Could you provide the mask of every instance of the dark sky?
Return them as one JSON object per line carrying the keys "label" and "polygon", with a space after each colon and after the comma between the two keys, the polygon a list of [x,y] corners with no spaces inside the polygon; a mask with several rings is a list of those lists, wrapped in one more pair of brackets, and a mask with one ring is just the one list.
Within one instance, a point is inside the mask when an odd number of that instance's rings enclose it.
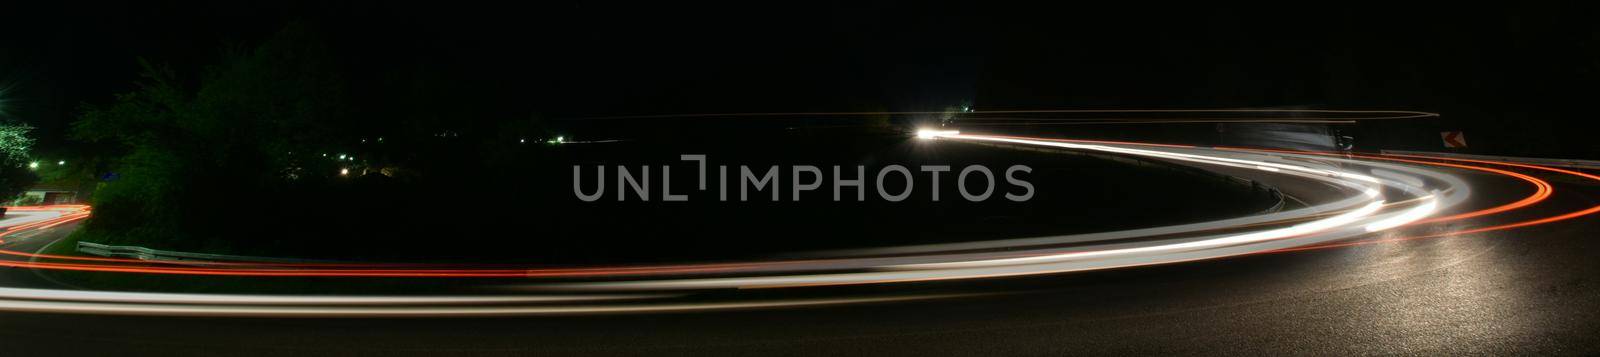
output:
{"label": "dark sky", "polygon": [[1491,8],[1346,4],[1252,7],[1090,6],[1070,3],[1046,8],[981,5],[810,3],[741,6],[580,2],[403,4],[389,1],[337,2],[187,3],[154,1],[137,3],[79,4],[36,2],[9,4],[0,24],[0,85],[6,86],[6,115],[39,125],[49,144],[82,103],[104,103],[134,85],[140,56],[198,75],[201,67],[217,62],[224,44],[255,44],[291,21],[308,23],[329,41],[356,90],[380,97],[396,76],[426,78],[444,101],[463,108],[463,115],[486,119],[744,111],[928,110],[972,100],[980,109],[1298,107],[1442,111],[1451,125],[1481,132],[1515,132],[1501,141],[1529,141],[1542,136],[1560,137],[1557,152],[1594,153],[1600,149],[1559,129],[1588,119],[1587,104],[1600,93],[1600,36],[1594,10],[1576,5],[1513,5]]}
{"label": "dark sky", "polygon": [[[193,71],[218,60],[225,43],[256,44],[291,20],[309,23],[334,46],[352,80],[376,83],[396,74],[437,78],[435,85],[464,88],[463,105],[483,107],[482,115],[524,117],[535,111],[551,115],[596,115],[702,111],[830,110],[872,104],[900,107],[922,105],[908,101],[925,100],[940,107],[970,97],[977,62],[965,46],[962,14],[944,8],[903,14],[899,8],[772,8],[752,9],[663,7],[653,8],[601,4],[547,3],[529,7],[449,7],[376,2],[324,4],[182,4],[154,3],[85,6],[35,3],[6,16],[0,78],[15,89],[9,96],[11,115],[46,127],[70,117],[79,102],[103,103],[138,80],[136,56]],[[891,18],[914,17],[910,23]]]}

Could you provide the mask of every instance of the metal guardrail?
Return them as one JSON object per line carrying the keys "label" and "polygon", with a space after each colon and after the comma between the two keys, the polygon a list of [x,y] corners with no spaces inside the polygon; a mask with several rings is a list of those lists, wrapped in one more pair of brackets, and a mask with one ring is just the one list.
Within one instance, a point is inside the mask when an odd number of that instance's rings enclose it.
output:
{"label": "metal guardrail", "polygon": [[1246,187],[1253,192],[1264,193],[1276,201],[1273,205],[1257,214],[1263,214],[1279,212],[1286,207],[1290,198],[1274,186],[1249,179],[1156,159],[1151,159],[1134,156],[1118,155],[1061,148],[1045,147],[989,142],[965,141],[956,141],[962,143],[1008,149],[1092,157],[1140,167],[1165,170],[1204,177],[1219,179],[1227,183]]}
{"label": "metal guardrail", "polygon": [[1437,152],[1414,151],[1394,150],[1379,150],[1383,154],[1395,154],[1426,155],[1453,158],[1489,160],[1533,164],[1584,169],[1600,169],[1600,161],[1592,160],[1518,157],[1483,155]]}
{"label": "metal guardrail", "polygon": [[119,246],[79,241],[75,250],[81,253],[105,257],[133,258],[141,260],[171,262],[214,262],[218,261],[237,262],[294,263],[327,263],[332,261],[269,257],[244,256],[159,250],[135,246]]}

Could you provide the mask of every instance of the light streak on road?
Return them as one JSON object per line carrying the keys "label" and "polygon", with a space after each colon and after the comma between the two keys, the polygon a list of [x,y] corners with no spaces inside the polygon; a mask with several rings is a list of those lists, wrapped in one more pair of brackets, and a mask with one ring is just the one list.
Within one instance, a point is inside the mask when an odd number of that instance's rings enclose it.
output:
{"label": "light streak on road", "polygon": [[[467,267],[440,269],[409,269],[380,264],[277,264],[255,263],[217,263],[215,267],[208,268],[157,266],[110,266],[103,264],[71,264],[40,262],[0,264],[48,269],[168,274],[256,276],[339,276],[362,277],[587,277],[677,275],[704,273],[767,273],[842,268],[856,269],[892,266],[891,262],[908,259],[811,259],[805,260],[709,264],[626,267],[532,269],[486,269]],[[1349,174],[1276,164],[1254,166],[1292,169],[1316,174],[1322,177],[1356,178],[1364,182],[1378,182],[1377,178],[1356,174]],[[1227,227],[1210,227],[1202,225],[1188,225],[1176,230],[1136,230],[1130,232],[1151,235],[1169,235],[1187,230],[1194,231],[1211,231]],[[64,260],[111,262],[148,265],[152,262],[114,258],[93,258],[44,256]],[[1080,243],[1131,237],[1112,235],[1069,241]],[[1243,221],[1233,220],[1226,224],[1266,225],[1272,221]],[[1373,198],[1377,196],[1377,190],[1365,188],[1362,196]],[[1191,148],[1177,145],[1146,145],[1157,148]],[[1197,160],[1197,155],[1179,155],[1170,156],[1188,160]],[[1276,221],[1300,220],[1278,215],[1273,217]],[[930,257],[910,258],[918,262],[937,259]],[[1319,207],[1320,211],[1337,210],[1337,207]],[[1113,144],[1113,142],[1089,141],[1095,144]],[[1341,202],[1342,207],[1357,201]],[[204,262],[185,262],[189,264],[207,264]],[[1412,214],[1401,218],[1419,215],[1414,210]],[[959,135],[958,132],[938,135]],[[1125,150],[1121,152],[1144,152]]]}
{"label": "light streak on road", "polygon": [[667,295],[570,295],[516,296],[373,296],[335,297],[300,295],[259,296],[211,294],[116,293],[66,290],[0,288],[0,310],[60,313],[129,315],[266,317],[283,318],[372,317],[453,317],[648,313],[784,308],[826,305],[895,302],[977,296],[990,294],[929,294],[851,297],[779,299],[755,301],[677,301],[618,303],[645,299],[671,297]]}
{"label": "light streak on road", "polygon": [[1423,203],[1410,209],[1403,213],[1389,218],[1368,224],[1364,229],[1369,232],[1375,232],[1390,229],[1418,221],[1434,212],[1437,208],[1437,201],[1431,196],[1427,196],[1422,199]]}
{"label": "light streak on road", "polygon": [[[52,256],[0,249],[2,254],[30,258],[26,261],[0,260],[0,266],[100,272],[216,276],[403,277],[410,278],[470,277],[527,279],[515,288],[530,291],[558,291],[562,294],[458,300],[454,297],[359,297],[312,300],[308,297],[278,296],[83,295],[76,292],[0,290],[0,310],[195,315],[294,316],[428,316],[628,312],[767,307],[876,301],[872,298],[748,303],[638,303],[676,297],[682,291],[876,284],[1021,276],[1175,263],[1243,255],[1295,251],[1470,234],[1556,222],[1600,212],[1600,206],[1542,218],[1414,236],[1360,239],[1381,232],[1417,225],[1458,221],[1509,212],[1540,203],[1556,192],[1548,182],[1526,174],[1478,165],[1500,165],[1577,176],[1600,183],[1600,177],[1573,171],[1526,164],[1408,155],[1371,155],[1242,148],[1207,148],[1178,145],[963,134],[953,130],[917,131],[916,138],[1045,147],[1149,158],[1197,166],[1245,169],[1293,179],[1323,182],[1343,189],[1346,197],[1279,212],[1183,225],[1075,235],[826,252],[808,258],[722,263],[531,269],[515,267],[492,268],[470,264],[187,262],[182,265],[122,258]],[[1487,208],[1445,215],[1469,197],[1472,188],[1440,168],[1480,171],[1526,182],[1534,188],[1527,197]],[[88,206],[13,207],[15,212],[47,212],[56,216],[0,222],[0,238],[26,231],[51,229],[89,217]],[[507,298],[510,304],[554,304],[535,306],[448,306],[452,304],[472,305]],[[595,301],[616,302],[621,305],[581,305]]]}
{"label": "light streak on road", "polygon": [[960,131],[949,130],[921,129],[918,129],[915,134],[918,139],[934,139],[943,136],[948,136],[959,135]]}

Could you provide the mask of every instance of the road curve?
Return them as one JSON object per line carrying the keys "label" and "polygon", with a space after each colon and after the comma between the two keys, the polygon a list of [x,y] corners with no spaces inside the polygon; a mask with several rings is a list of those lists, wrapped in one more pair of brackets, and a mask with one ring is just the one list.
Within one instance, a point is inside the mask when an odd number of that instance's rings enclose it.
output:
{"label": "road curve", "polygon": [[[189,351],[217,345],[200,326],[219,323],[232,333],[251,332],[242,346],[280,352],[352,347],[375,352],[495,352],[704,353],[708,352],[817,353],[933,353],[1001,351],[1031,353],[1389,353],[1593,352],[1600,311],[1594,243],[1597,177],[1587,173],[1534,165],[1398,155],[1355,155],[974,135],[949,132],[930,135],[927,140],[1040,146],[1138,156],[1259,177],[1323,182],[1329,192],[1299,209],[1213,222],[1084,235],[812,253],[791,260],[567,269],[391,264],[261,264],[236,262],[176,265],[124,260],[42,256],[7,245],[4,265],[21,269],[84,270],[140,274],[318,277],[322,279],[473,278],[497,289],[493,295],[327,297],[101,293],[37,287],[0,289],[0,308],[21,311],[0,323],[0,333],[28,337],[90,321],[101,334],[55,336],[64,339],[107,339],[104,330],[149,324],[187,333],[177,337],[125,330],[111,339],[136,351],[161,346]],[[283,317],[384,316],[388,317],[594,314],[608,315],[501,319],[393,320],[286,320],[255,328],[245,320],[105,316],[101,314]],[[66,219],[15,224],[0,234],[61,228]],[[294,330],[328,332],[291,347],[277,344]],[[469,335],[438,333],[454,328],[486,331]],[[340,327],[361,326],[363,333],[334,333]],[[405,336],[404,341],[381,340],[370,334]],[[77,311],[81,316],[36,313]],[[637,313],[703,311],[668,315]]]}

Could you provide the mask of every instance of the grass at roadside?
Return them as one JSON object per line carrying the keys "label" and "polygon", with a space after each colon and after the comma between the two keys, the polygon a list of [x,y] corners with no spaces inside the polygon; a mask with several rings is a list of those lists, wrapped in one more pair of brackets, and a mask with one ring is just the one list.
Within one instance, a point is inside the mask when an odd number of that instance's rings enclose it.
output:
{"label": "grass at roadside", "polygon": [[[214,293],[269,293],[318,291],[323,292],[334,292],[346,290],[357,292],[381,292],[395,285],[394,281],[352,281],[335,279],[256,278],[244,277],[209,276],[76,271],[66,270],[40,270],[40,274],[54,281],[77,287],[98,290],[119,291]],[[45,247],[36,253],[50,255],[73,256],[92,256],[76,252],[77,243],[89,235],[79,230]],[[417,289],[426,290],[428,284],[417,284]]]}

